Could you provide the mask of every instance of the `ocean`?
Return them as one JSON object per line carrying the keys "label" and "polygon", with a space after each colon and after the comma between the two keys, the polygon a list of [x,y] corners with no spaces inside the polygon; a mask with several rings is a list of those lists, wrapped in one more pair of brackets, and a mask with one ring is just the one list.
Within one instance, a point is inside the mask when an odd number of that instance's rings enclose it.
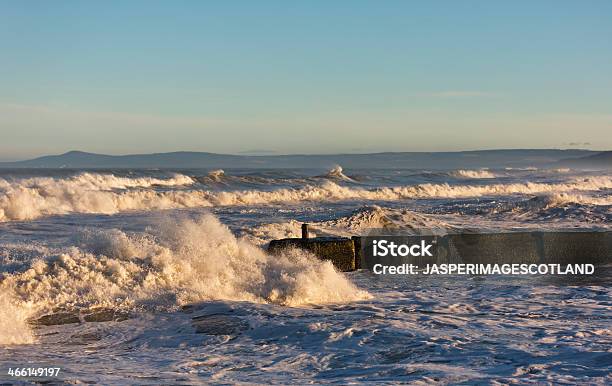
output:
{"label": "ocean", "polygon": [[516,168],[460,170],[382,169],[333,169],[124,170],[0,169],[0,381],[31,381],[35,378],[9,376],[9,368],[61,368],[55,381],[108,384],[287,383],[525,383],[612,383],[612,268],[602,267],[593,279],[555,281],[540,277],[481,276],[377,277],[366,271],[342,273],[305,252],[293,251],[277,257],[264,252],[271,239],[300,236],[302,222],[309,223],[313,236],[352,236],[377,228],[398,229],[406,233],[464,231],[572,230],[577,229],[608,230],[612,229],[612,173],[563,169]]}

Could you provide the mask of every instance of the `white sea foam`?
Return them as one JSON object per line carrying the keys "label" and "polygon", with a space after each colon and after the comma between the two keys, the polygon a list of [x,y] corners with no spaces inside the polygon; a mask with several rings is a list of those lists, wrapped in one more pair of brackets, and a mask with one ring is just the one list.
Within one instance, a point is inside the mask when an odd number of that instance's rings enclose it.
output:
{"label": "white sea foam", "polygon": [[105,190],[135,188],[137,187],[144,188],[155,186],[175,186],[188,185],[195,182],[191,177],[180,174],[176,174],[170,178],[165,179],[149,177],[139,177],[135,178],[123,177],[119,177],[111,174],[90,173],[86,172],[67,178],[37,177],[10,181],[6,179],[0,179],[0,189],[5,190],[13,187],[30,188],[36,188],[43,192],[47,191],[66,190]]}
{"label": "white sea foam", "polygon": [[558,194],[553,194],[547,197],[550,206],[556,206],[566,204],[580,204],[585,205],[604,206],[608,206],[612,205],[612,196],[596,197],[586,195],[567,193],[556,193]]}
{"label": "white sea foam", "polygon": [[539,169],[536,167],[506,167],[505,170],[512,171],[510,170],[525,171],[535,171]]}
{"label": "white sea foam", "polygon": [[460,169],[450,172],[449,174],[454,177],[458,178],[479,179],[485,179],[496,178],[497,176],[493,173],[488,170],[484,169],[476,170],[466,170]]}
{"label": "white sea foam", "polygon": [[[246,241],[237,238],[213,216],[207,215],[197,219],[163,224],[147,234],[132,236],[118,230],[108,231],[87,231],[79,236],[76,245],[44,259],[35,260],[25,272],[6,275],[0,286],[0,308],[0,326],[17,326],[12,329],[0,329],[0,343],[27,343],[28,330],[24,329],[26,317],[48,312],[56,308],[81,309],[108,307],[116,309],[154,309],[171,310],[185,304],[206,300],[229,300],[279,304],[289,306],[353,301],[368,298],[368,294],[358,289],[342,274],[337,272],[329,261],[322,261],[303,251],[297,250],[287,251],[284,255],[271,257],[262,250]],[[16,339],[15,328],[26,335]]]}
{"label": "white sea foam", "polygon": [[[271,191],[263,190],[223,191],[193,190],[181,190],[159,191],[149,188],[140,188],[145,184],[153,185],[159,183],[147,180],[135,182],[124,181],[120,178],[113,185],[103,178],[104,183],[90,183],[90,177],[63,180],[45,179],[41,184],[14,182],[5,186],[0,196],[0,221],[21,220],[29,220],[44,216],[71,213],[92,213],[111,214],[131,210],[153,210],[179,208],[239,205],[254,205],[311,201],[364,200],[375,201],[432,198],[463,198],[487,196],[500,196],[522,194],[563,193],[600,190],[612,188],[612,177],[607,176],[576,178],[564,182],[554,183],[535,182],[477,185],[423,184],[399,187],[386,187],[371,189],[342,186],[331,181],[325,181],[319,185],[309,185],[299,188],[284,188]],[[140,187],[117,192],[110,187],[125,187],[131,185]],[[180,177],[174,184],[186,182],[189,177]],[[100,177],[94,177],[93,181],[98,181]]]}
{"label": "white sea foam", "polygon": [[30,306],[27,302],[22,302],[18,303],[14,298],[12,292],[0,289],[0,345],[28,344],[34,342],[34,337],[26,321],[32,314]]}

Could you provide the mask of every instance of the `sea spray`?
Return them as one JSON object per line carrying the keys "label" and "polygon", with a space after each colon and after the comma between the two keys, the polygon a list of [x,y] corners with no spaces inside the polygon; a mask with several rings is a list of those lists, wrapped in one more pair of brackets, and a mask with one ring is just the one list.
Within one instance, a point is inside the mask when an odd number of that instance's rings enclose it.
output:
{"label": "sea spray", "polygon": [[27,303],[20,302],[15,299],[11,291],[0,286],[0,345],[5,345],[26,344],[34,342],[34,337],[31,330],[28,325],[27,321],[32,315],[32,311]]}
{"label": "sea spray", "polygon": [[[74,245],[61,252],[36,261],[24,272],[5,275],[0,289],[5,293],[14,292],[13,305],[28,305],[38,316],[59,309],[83,310],[100,307],[131,310],[169,311],[190,303],[209,300],[245,301],[259,303],[271,303],[288,306],[306,306],[310,304],[336,303],[366,299],[369,295],[355,287],[343,274],[337,272],[330,262],[321,261],[302,250],[291,250],[281,256],[272,257],[258,247],[234,236],[229,229],[210,214],[194,220],[169,221],[151,228],[148,233],[131,235],[115,229],[110,231],[86,230],[76,237]],[[0,325],[15,323],[4,315]],[[2,336],[0,340],[9,343],[7,336]],[[28,343],[27,339],[11,343]]]}

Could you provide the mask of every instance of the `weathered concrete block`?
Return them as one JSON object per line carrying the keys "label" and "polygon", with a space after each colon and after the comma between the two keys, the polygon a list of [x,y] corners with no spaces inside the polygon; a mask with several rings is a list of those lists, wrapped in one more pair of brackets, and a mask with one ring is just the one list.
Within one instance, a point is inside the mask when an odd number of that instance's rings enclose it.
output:
{"label": "weathered concrete block", "polygon": [[355,269],[360,269],[366,266],[365,265],[365,264],[362,247],[362,237],[360,236],[352,236],[351,239],[353,241],[353,245],[355,253]]}
{"label": "weathered concrete block", "polygon": [[468,233],[460,234],[452,234],[447,236],[455,250],[460,260],[465,263],[485,264],[490,263],[537,263],[540,259],[540,253],[537,233],[529,233],[521,232],[519,233],[473,234]]}
{"label": "weathered concrete block", "polygon": [[[486,233],[480,234],[474,233],[452,234],[441,236],[401,236],[407,241],[419,241],[426,238],[434,238],[436,245],[434,257],[378,258],[376,262],[384,262],[391,265],[408,262],[420,265],[432,263],[515,264],[549,263],[566,264],[577,264],[581,263],[604,264],[612,262],[612,232],[590,231],[564,232],[537,232]],[[270,253],[278,253],[286,248],[300,248],[308,250],[320,258],[331,261],[341,271],[351,271],[357,269],[371,268],[374,260],[368,258],[363,248],[370,252],[372,237],[362,236],[355,236],[350,239],[344,238],[320,238],[302,239],[296,238],[271,241],[269,248]]]}
{"label": "weathered concrete block", "polygon": [[286,248],[301,248],[309,251],[321,259],[331,261],[338,270],[345,271],[351,271],[355,270],[355,249],[353,240],[346,238],[337,238],[320,237],[316,238],[302,239],[291,238],[271,241],[268,250],[270,253],[279,254]]}
{"label": "weathered concrete block", "polygon": [[612,232],[549,232],[541,234],[542,256],[542,262],[550,263],[569,264],[600,264],[612,261]]}

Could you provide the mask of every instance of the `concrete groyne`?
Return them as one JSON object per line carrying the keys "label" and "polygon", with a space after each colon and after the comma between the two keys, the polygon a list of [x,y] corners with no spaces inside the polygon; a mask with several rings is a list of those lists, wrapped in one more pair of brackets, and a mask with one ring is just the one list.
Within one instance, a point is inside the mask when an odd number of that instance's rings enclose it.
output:
{"label": "concrete groyne", "polygon": [[[509,264],[553,263],[558,264],[603,264],[612,263],[612,231],[531,231],[525,232],[480,233],[459,233],[437,236],[398,236],[409,242],[417,242],[426,237],[436,244],[434,257],[411,258],[409,262],[404,258],[401,262],[442,264],[446,263]],[[291,238],[272,241],[269,246],[270,253],[281,253],[284,248],[301,248],[309,251],[323,260],[330,260],[340,271],[351,271],[362,268],[371,268],[367,256],[373,240],[386,236],[355,236],[351,238],[324,237],[308,238],[308,227],[305,223],[302,229],[302,238]]]}

